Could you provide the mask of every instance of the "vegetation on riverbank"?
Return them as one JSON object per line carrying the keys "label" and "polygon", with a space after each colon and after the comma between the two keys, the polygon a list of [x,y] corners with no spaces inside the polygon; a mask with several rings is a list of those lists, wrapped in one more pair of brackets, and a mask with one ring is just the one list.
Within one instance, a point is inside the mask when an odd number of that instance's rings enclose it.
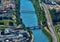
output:
{"label": "vegetation on riverbank", "polygon": [[32,34],[32,32],[28,29],[24,28],[24,31],[25,29],[28,33],[29,31],[30,36],[30,40],[26,41],[28,42],[32,40],[33,39]]}
{"label": "vegetation on riverbank", "polygon": [[59,32],[60,26],[55,26],[55,30],[58,40],[58,42],[60,42],[60,34],[59,36],[60,30]]}
{"label": "vegetation on riverbank", "polygon": [[44,10],[42,10],[39,4],[38,0],[29,0],[32,2],[35,9],[36,14],[38,18],[38,24],[41,25],[41,21],[45,26],[46,24],[46,20]]}
{"label": "vegetation on riverbank", "polygon": [[16,12],[15,10],[15,16],[17,17],[16,20],[17,22],[16,23],[17,25],[22,24],[22,19],[20,17],[20,0],[15,0],[15,6],[16,4],[15,8]]}
{"label": "vegetation on riverbank", "polygon": [[55,9],[49,9],[51,17],[52,17],[53,23],[55,25],[57,25],[57,22],[60,22],[60,11],[56,11]]}
{"label": "vegetation on riverbank", "polygon": [[48,33],[43,27],[42,30],[47,37],[48,37],[49,41],[50,42],[52,42],[52,38],[50,33]]}

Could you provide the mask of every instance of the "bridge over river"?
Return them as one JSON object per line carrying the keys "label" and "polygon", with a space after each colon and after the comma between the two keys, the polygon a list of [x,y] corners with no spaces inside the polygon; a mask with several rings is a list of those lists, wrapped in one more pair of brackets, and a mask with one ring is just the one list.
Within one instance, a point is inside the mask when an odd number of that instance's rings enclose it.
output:
{"label": "bridge over river", "polygon": [[[35,11],[31,10],[22,10],[19,12],[24,13],[35,13]],[[41,12],[39,10],[36,11]]]}
{"label": "bridge over river", "polygon": [[40,29],[41,29],[41,26],[33,26],[29,27],[24,27],[31,30]]}
{"label": "bridge over river", "polygon": [[[32,26],[28,27],[23,27],[31,30],[35,30],[38,29],[36,30],[43,28],[40,26]],[[18,28],[13,28],[16,29],[22,29],[20,27]]]}

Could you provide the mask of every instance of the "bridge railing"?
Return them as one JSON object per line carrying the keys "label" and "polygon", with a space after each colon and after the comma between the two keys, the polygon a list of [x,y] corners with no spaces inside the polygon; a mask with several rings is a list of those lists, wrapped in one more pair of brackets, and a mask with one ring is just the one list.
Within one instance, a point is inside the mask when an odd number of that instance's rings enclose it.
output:
{"label": "bridge railing", "polygon": [[31,27],[27,27],[25,28],[33,30],[37,29],[41,29],[41,26],[32,26]]}
{"label": "bridge railing", "polygon": [[[35,13],[35,11],[33,10],[20,10],[21,13]],[[41,12],[39,10],[36,11]]]}

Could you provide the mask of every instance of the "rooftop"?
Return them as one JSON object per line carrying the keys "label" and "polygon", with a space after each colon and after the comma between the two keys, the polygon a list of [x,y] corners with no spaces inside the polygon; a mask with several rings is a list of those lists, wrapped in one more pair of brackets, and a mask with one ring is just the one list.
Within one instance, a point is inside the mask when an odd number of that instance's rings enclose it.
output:
{"label": "rooftop", "polygon": [[[13,29],[8,28],[4,30],[4,29],[0,30],[0,36],[1,38],[0,38],[0,41],[4,41],[5,42],[6,40],[9,40],[9,41],[11,40],[11,41],[16,41],[17,40],[17,41],[24,41],[25,42],[27,38],[29,40],[28,38],[29,38],[29,35],[28,32],[24,30],[13,30]],[[1,34],[3,34],[2,36]],[[5,39],[3,39],[4,37]],[[2,33],[2,32],[4,32]],[[3,33],[4,33],[4,34]]]}

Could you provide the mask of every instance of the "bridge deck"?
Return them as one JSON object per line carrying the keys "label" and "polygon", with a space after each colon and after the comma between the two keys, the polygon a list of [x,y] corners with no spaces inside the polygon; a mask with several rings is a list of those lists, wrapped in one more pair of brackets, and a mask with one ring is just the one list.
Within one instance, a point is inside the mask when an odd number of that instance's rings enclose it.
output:
{"label": "bridge deck", "polygon": [[[29,27],[24,27],[31,30],[40,29],[41,29],[41,26],[33,26]],[[20,29],[22,28],[15,28],[15,30]]]}
{"label": "bridge deck", "polygon": [[[25,13],[35,13],[34,9],[33,11],[29,10],[20,10],[20,12]],[[41,11],[36,10],[39,12]]]}

